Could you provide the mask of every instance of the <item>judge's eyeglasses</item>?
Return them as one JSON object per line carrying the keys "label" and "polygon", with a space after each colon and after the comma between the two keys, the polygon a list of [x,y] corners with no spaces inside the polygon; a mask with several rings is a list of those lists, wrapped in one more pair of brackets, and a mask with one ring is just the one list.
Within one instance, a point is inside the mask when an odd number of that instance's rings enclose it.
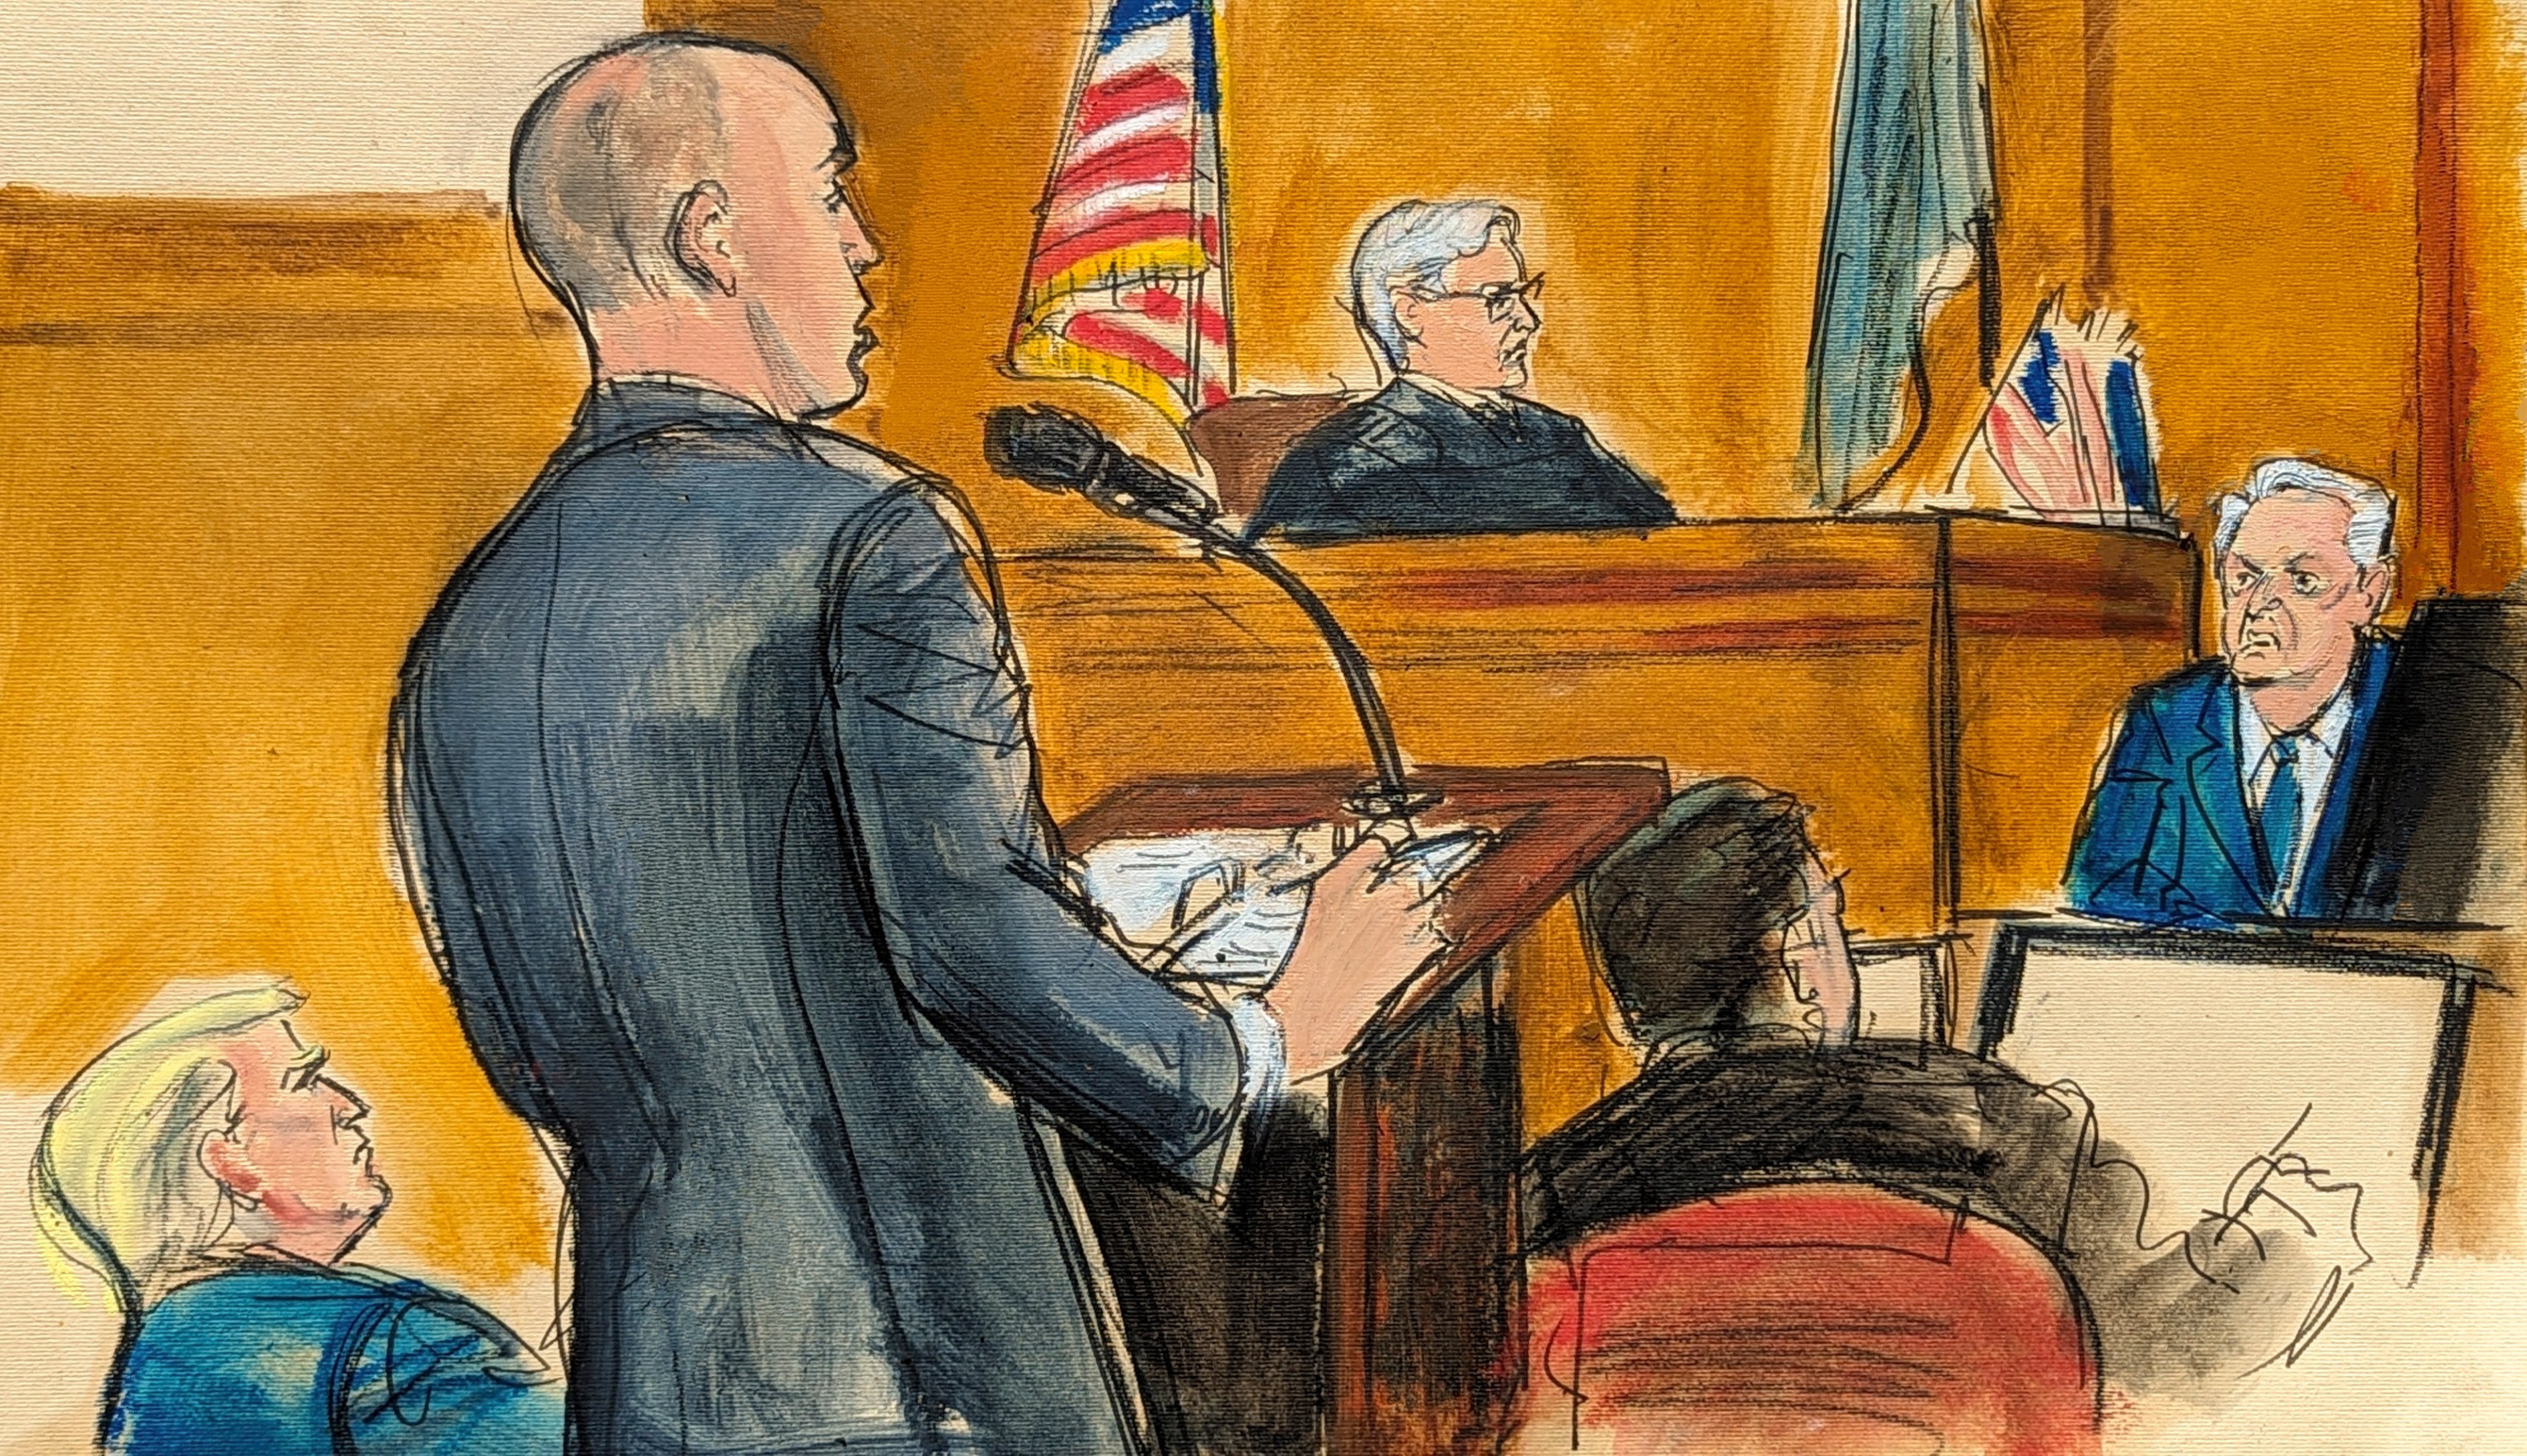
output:
{"label": "judge's eyeglasses", "polygon": [[1416,296],[1433,302],[1457,298],[1474,298],[1482,300],[1488,315],[1495,323],[1510,318],[1517,303],[1524,301],[1531,309],[1542,294],[1546,276],[1539,273],[1520,281],[1494,283],[1470,289],[1451,290],[1417,288],[1413,290]]}

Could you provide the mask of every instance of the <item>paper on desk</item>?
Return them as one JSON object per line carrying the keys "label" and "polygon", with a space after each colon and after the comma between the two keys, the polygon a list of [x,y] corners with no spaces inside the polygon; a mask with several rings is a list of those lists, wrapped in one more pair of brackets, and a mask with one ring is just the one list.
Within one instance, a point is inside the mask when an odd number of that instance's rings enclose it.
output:
{"label": "paper on desk", "polygon": [[1322,825],[1299,829],[1226,829],[1172,836],[1106,841],[1081,857],[1083,888],[1109,918],[1114,933],[1155,968],[1240,982],[1265,982],[1278,972],[1294,944],[1309,902],[1308,880],[1332,859],[1332,833]]}
{"label": "paper on desk", "polygon": [[[1153,970],[1248,985],[1265,985],[1278,974],[1294,947],[1311,900],[1311,881],[1335,858],[1331,827],[1319,824],[1293,830],[1212,830],[1175,836],[1110,840],[1088,851],[1081,860],[1082,887],[1108,917],[1115,934]],[[1422,841],[1428,851],[1401,851],[1398,859],[1433,885],[1445,882],[1481,852],[1489,836],[1439,835]]]}

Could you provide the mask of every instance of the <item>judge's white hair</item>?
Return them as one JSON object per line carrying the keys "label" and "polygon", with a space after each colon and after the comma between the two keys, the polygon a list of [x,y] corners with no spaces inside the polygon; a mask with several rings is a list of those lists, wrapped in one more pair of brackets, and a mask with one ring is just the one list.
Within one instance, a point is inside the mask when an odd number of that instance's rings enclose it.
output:
{"label": "judge's white hair", "polygon": [[2219,498],[2213,556],[2215,561],[2228,552],[2250,507],[2279,494],[2294,492],[2324,496],[2344,502],[2349,512],[2344,544],[2355,564],[2366,571],[2392,556],[2396,497],[2378,483],[2302,459],[2283,458],[2260,461],[2241,488]]}
{"label": "judge's white hair", "polygon": [[1399,287],[1437,290],[1444,286],[1440,276],[1453,261],[1478,253],[1497,239],[1515,248],[1521,224],[1515,210],[1497,201],[1480,199],[1439,203],[1412,200],[1394,206],[1367,225],[1356,245],[1350,275],[1354,315],[1393,371],[1404,369],[1406,340],[1396,316],[1392,290]]}

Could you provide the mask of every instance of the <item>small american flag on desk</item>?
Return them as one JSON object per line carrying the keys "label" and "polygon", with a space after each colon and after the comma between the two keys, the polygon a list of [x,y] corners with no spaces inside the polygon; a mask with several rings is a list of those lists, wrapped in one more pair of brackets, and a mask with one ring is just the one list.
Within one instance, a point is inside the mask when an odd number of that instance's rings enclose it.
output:
{"label": "small american flag on desk", "polygon": [[1111,0],[1082,65],[1039,215],[1010,353],[1011,371],[1021,376],[1086,378],[1112,384],[1148,401],[1180,426],[1192,412],[1226,399],[1233,390],[1218,119],[1220,99],[1213,7],[1208,0]]}

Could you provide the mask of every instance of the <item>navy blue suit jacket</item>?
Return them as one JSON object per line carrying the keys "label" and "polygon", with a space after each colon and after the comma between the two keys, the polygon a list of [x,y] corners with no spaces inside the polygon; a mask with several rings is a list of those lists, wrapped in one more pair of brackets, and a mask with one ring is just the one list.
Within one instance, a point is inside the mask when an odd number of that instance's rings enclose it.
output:
{"label": "navy blue suit jacket", "polygon": [[[2238,745],[2238,693],[2225,661],[2215,658],[2141,688],[2134,695],[2078,830],[2065,884],[2072,907],[2090,913],[2149,923],[2212,927],[2271,915],[2262,857],[2242,785]],[[2310,807],[2321,815],[2292,904],[2281,909],[2292,918],[2341,918],[2351,910],[2336,863],[2393,657],[2393,643],[2380,637],[2361,646],[2348,687],[2353,709],[2323,805]]]}
{"label": "navy blue suit jacket", "polygon": [[568,1398],[577,1449],[603,1453],[792,1451],[1104,1453],[1127,1448],[1120,1380],[1082,1290],[1089,1268],[1032,1107],[1142,1163],[1190,1169],[1223,1150],[1240,1114],[1243,1052],[1227,1014],[1148,977],[1093,930],[1067,886],[1037,792],[1026,694],[989,566],[946,488],[837,434],[778,420],[734,397],[670,384],[599,385],[542,478],[456,574],[411,648],[394,723],[402,836],[463,1027],[511,1109],[568,1138],[578,1236]]}
{"label": "navy blue suit jacket", "polygon": [[1487,420],[1466,406],[1400,378],[1379,392],[1346,407],[1301,439],[1275,470],[1247,530],[1250,540],[1275,530],[1300,543],[1383,537],[1653,527],[1675,522],[1674,508],[1648,480],[1602,445],[1579,419],[1514,396],[1496,418]]}

